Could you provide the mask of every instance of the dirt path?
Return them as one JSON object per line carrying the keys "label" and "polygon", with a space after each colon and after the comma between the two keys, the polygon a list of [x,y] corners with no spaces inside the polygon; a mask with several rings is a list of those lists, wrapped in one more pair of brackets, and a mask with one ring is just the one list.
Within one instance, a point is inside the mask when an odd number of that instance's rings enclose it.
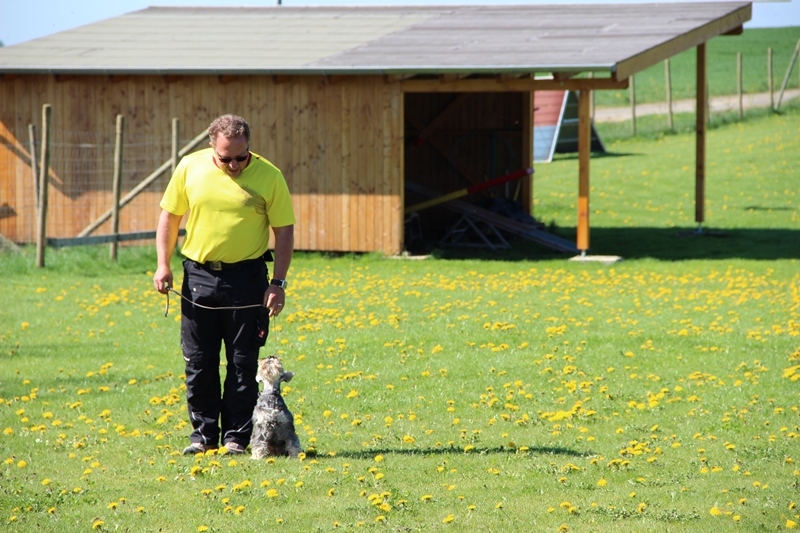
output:
{"label": "dirt path", "polygon": [[[615,122],[631,120],[631,108],[627,107],[599,107],[595,109],[595,122]],[[710,109],[712,113],[738,110],[738,97],[734,95],[711,98]],[[744,94],[741,102],[745,109],[752,108],[768,108],[770,104],[770,93]],[[666,103],[656,103],[652,104],[637,104],[636,109],[636,117],[654,114],[661,114],[666,115],[668,111]],[[673,113],[695,112],[696,103],[694,99],[673,101]],[[784,92],[782,103],[800,96],[800,89],[791,89]],[[774,97],[777,104],[778,95],[777,91]]]}

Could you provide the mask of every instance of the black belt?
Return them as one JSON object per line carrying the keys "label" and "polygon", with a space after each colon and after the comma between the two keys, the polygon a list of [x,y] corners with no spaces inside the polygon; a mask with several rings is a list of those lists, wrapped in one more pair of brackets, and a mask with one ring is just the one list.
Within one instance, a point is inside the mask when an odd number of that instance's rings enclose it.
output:
{"label": "black belt", "polygon": [[250,259],[232,263],[217,261],[208,261],[204,263],[193,261],[198,267],[213,271],[221,271],[240,267],[249,264],[257,262],[264,262],[264,257],[259,257],[261,258]]}

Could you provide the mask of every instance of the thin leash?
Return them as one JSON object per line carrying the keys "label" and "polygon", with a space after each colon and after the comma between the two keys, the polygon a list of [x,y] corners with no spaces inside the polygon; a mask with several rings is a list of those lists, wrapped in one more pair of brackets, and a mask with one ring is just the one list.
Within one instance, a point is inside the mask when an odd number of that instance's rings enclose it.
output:
{"label": "thin leash", "polygon": [[[164,316],[167,317],[168,315],[170,303],[169,293],[172,292],[193,305],[210,310],[234,310],[250,308],[262,307],[262,304],[256,304],[241,306],[231,306],[215,307],[207,306],[193,302],[171,287],[167,287],[168,292],[165,294],[166,298],[166,302]],[[277,322],[277,316],[274,316],[271,320]],[[277,358],[277,351],[275,355]]]}
{"label": "thin leash", "polygon": [[189,299],[171,287],[167,287],[168,292],[165,294],[166,298],[166,302],[164,316],[168,316],[170,302],[169,293],[171,292],[195,306],[209,310],[235,310],[251,308],[263,307],[263,304],[255,304],[240,306],[228,306],[212,307],[196,303]]}

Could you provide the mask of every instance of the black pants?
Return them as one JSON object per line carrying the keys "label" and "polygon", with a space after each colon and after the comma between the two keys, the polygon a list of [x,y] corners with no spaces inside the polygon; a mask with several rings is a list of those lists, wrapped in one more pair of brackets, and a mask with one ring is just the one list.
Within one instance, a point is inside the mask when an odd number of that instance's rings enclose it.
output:
{"label": "black pants", "polygon": [[[252,413],[258,397],[256,377],[259,349],[265,342],[268,329],[268,310],[262,306],[228,310],[202,308],[195,304],[216,308],[245,306],[263,304],[263,297],[268,285],[266,264],[262,261],[251,261],[220,271],[213,271],[188,259],[184,264],[181,334],[181,344],[186,366],[187,405],[193,430],[190,441],[215,447],[219,444],[221,427],[222,443],[235,442],[246,448],[252,432]],[[220,352],[224,342],[227,367],[223,388],[220,385]]]}

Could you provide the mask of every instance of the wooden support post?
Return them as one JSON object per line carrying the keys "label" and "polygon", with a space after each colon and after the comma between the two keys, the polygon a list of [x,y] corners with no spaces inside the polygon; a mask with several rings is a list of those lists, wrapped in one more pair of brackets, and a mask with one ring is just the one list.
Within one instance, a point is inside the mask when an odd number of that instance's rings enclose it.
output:
{"label": "wooden support post", "polygon": [[30,159],[33,183],[34,201],[37,217],[38,220],[39,206],[39,173],[36,138],[36,126],[33,124],[29,124],[29,129]]}
{"label": "wooden support post", "polygon": [[37,247],[36,266],[40,268],[45,267],[46,225],[48,199],[49,177],[49,161],[50,155],[49,150],[51,127],[52,108],[51,104],[44,104],[42,110],[42,146],[40,167],[39,174],[40,178],[38,203],[39,209],[37,220],[38,224],[37,229]]}
{"label": "wooden support post", "polygon": [[589,226],[590,166],[591,144],[591,122],[590,109],[591,91],[584,89],[579,92],[578,119],[579,180],[578,191],[578,202],[577,239],[576,244],[582,255],[588,251],[590,241],[589,236],[590,224]]}
{"label": "wooden support post", "polygon": [[700,226],[704,221],[705,180],[706,162],[706,137],[708,112],[707,89],[706,50],[706,43],[697,46],[696,85],[696,167],[695,172],[696,176],[695,193],[695,220]]}
{"label": "wooden support post", "polygon": [[674,131],[674,124],[673,103],[672,90],[671,75],[670,60],[666,59],[664,63],[665,71],[665,87],[667,108],[668,112],[667,114],[668,128],[670,131]]}
{"label": "wooden support post", "polygon": [[111,222],[112,227],[110,232],[116,237],[109,245],[110,260],[117,261],[118,243],[117,237],[119,233],[120,217],[120,199],[123,149],[124,115],[118,114],[116,118],[114,165],[112,187],[112,201],[113,199]]}
{"label": "wooden support post", "polygon": [[635,76],[631,74],[630,79],[629,92],[631,112],[631,132],[634,137],[637,133],[636,120],[636,99],[635,80]]}
{"label": "wooden support post", "polygon": [[178,156],[179,146],[179,119],[175,117],[172,120],[171,145],[171,174],[174,174],[179,160],[179,154]]}
{"label": "wooden support post", "polygon": [[737,75],[737,84],[738,106],[739,119],[742,120],[744,116],[743,95],[743,68],[742,53],[737,51],[737,65],[736,69]]}

